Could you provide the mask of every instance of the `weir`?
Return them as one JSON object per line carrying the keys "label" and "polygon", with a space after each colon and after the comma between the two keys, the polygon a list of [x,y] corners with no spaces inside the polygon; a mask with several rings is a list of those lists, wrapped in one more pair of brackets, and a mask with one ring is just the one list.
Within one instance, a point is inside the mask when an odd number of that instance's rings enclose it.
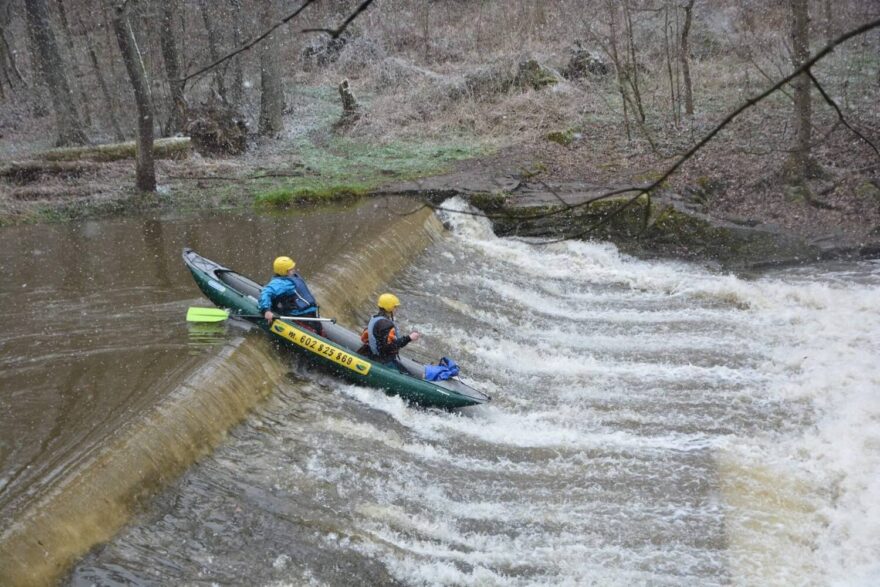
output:
{"label": "weir", "polygon": [[[248,412],[272,391],[286,371],[283,359],[274,351],[264,333],[249,332],[226,342],[223,348],[152,405],[144,409],[55,478],[4,522],[0,535],[0,585],[46,585],[58,580],[75,560],[97,544],[109,539],[127,522],[140,503],[156,493],[223,440],[228,430],[243,420]],[[371,298],[400,270],[412,262],[431,242],[442,234],[443,227],[430,210],[425,208],[396,219],[364,241],[362,246],[336,249],[330,259],[323,258],[319,270],[307,278],[321,302],[323,315],[354,325],[372,308]]]}

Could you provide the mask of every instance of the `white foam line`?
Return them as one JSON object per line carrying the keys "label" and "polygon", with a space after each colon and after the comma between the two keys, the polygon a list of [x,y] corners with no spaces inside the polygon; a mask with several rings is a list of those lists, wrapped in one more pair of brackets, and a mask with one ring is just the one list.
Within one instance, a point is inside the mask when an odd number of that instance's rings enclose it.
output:
{"label": "white foam line", "polygon": [[571,320],[590,320],[640,322],[644,323],[709,321],[725,323],[729,322],[747,324],[751,318],[747,315],[743,316],[731,315],[731,308],[703,308],[683,307],[678,310],[646,310],[626,309],[620,310],[614,307],[598,309],[580,308],[568,298],[550,298],[534,290],[528,290],[519,285],[482,279],[483,286],[505,299],[516,303],[530,312],[538,312],[543,315]]}
{"label": "white foam line", "polygon": [[[722,360],[734,357],[746,357],[756,360],[763,360],[766,345],[756,337],[745,338],[717,332],[713,335],[690,332],[673,333],[599,334],[591,329],[587,333],[573,325],[557,326],[552,330],[522,323],[518,328],[503,336],[517,341],[534,343],[539,341],[551,348],[560,348],[579,356],[593,352],[632,355],[689,355],[695,353],[705,354],[714,353]],[[414,323],[412,327],[422,333],[428,341],[441,340],[449,347],[463,349],[470,347],[474,341],[474,330],[465,330],[451,326],[447,323]],[[503,334],[492,331],[493,335],[500,338]]]}
{"label": "white foam line", "polygon": [[[571,411],[557,411],[547,412],[533,411],[523,414],[513,414],[487,406],[483,408],[479,421],[444,412],[411,409],[399,398],[386,396],[375,390],[347,384],[341,388],[343,392],[374,409],[379,410],[393,417],[399,424],[428,439],[437,439],[451,435],[476,439],[491,445],[536,448],[557,448],[571,450],[580,450],[601,448],[619,450],[671,450],[684,452],[703,450],[712,445],[712,438],[702,434],[637,435],[622,431],[609,431],[598,428],[592,429],[582,429],[560,425],[558,420]],[[579,421],[575,422],[588,428],[589,424]]]}
{"label": "white foam line", "polygon": [[[465,500],[450,498],[450,492],[460,493],[473,488],[466,486],[430,486],[418,494],[418,513],[413,513],[397,505],[362,504],[358,509],[360,513],[370,518],[376,523],[408,533],[416,532],[422,537],[446,542],[456,546],[476,548],[483,546],[469,541],[458,529],[456,524],[464,520],[493,522],[499,524],[549,526],[575,534],[605,518],[613,518],[620,515],[619,504],[595,499],[613,493],[605,490],[591,491],[574,477],[566,488],[567,498],[547,503],[526,499],[515,501],[469,499]],[[628,503],[626,516],[637,523],[664,526],[684,520],[691,522],[697,518],[709,523],[720,520],[725,510],[720,503],[672,504],[635,503]],[[400,488],[400,494],[390,496],[394,502],[404,501],[412,492],[406,488]],[[523,489],[526,496],[532,495],[528,490]]]}
{"label": "white foam line", "polygon": [[546,375],[553,380],[575,378],[579,380],[597,378],[632,378],[656,382],[672,382],[676,381],[705,382],[713,385],[755,383],[761,382],[766,377],[756,369],[746,368],[735,369],[721,365],[709,367],[681,364],[598,360],[591,356],[547,346],[537,347],[521,344],[508,340],[476,338],[471,341],[471,352],[487,364],[492,365],[504,372],[525,375]]}
{"label": "white foam line", "polygon": [[[393,574],[402,581],[436,584],[500,584],[550,585],[591,583],[602,576],[602,585],[629,585],[638,577],[638,583],[671,580],[677,582],[689,576],[688,569],[699,566],[701,560],[719,556],[715,551],[698,551],[673,544],[632,549],[627,553],[627,557],[637,556],[630,569],[620,567],[622,547],[601,545],[602,538],[588,532],[545,534],[534,540],[527,534],[518,534],[512,537],[468,535],[468,539],[477,546],[472,550],[460,550],[432,541],[422,541],[384,529],[373,529],[374,534],[383,542],[395,546],[396,550],[385,554],[383,560]],[[662,561],[676,560],[675,568],[661,569]],[[467,565],[473,570],[463,571],[456,563]],[[655,569],[651,571],[637,571],[639,566]]]}

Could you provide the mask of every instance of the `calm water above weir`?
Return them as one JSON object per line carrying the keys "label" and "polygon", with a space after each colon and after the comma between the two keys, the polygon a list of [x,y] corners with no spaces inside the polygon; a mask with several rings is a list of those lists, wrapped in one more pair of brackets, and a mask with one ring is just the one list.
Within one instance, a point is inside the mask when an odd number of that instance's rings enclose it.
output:
{"label": "calm water above weir", "polygon": [[391,199],[377,201],[348,210],[315,210],[302,215],[262,216],[251,213],[90,221],[65,224],[14,227],[0,230],[0,265],[5,279],[0,284],[0,297],[6,310],[0,316],[0,510],[9,515],[42,491],[55,477],[66,472],[107,441],[123,425],[176,386],[211,353],[215,353],[237,329],[234,324],[188,324],[183,320],[188,305],[207,305],[180,259],[181,249],[187,245],[258,279],[268,279],[272,259],[281,252],[294,256],[305,276],[326,269],[325,264],[341,257],[398,217],[391,204],[411,210],[412,204]]}
{"label": "calm water above weir", "polygon": [[[690,265],[632,260],[608,245],[574,242],[540,245],[495,238],[482,220],[451,214],[449,238],[440,239],[391,282],[405,304],[400,320],[426,334],[411,350],[419,358],[455,357],[475,384],[494,396],[491,404],[454,413],[409,408],[395,399],[311,372],[292,357],[268,350],[264,359],[286,361],[289,373],[267,400],[214,451],[175,481],[111,541],[82,559],[65,580],[70,585],[160,584],[649,585],[806,584],[875,585],[880,576],[880,264],[866,263],[782,271],[749,280],[718,274]],[[275,253],[274,239],[293,239],[287,220],[251,219],[254,229],[233,240],[231,217],[167,222],[148,231],[135,221],[87,224],[98,234],[127,235],[145,274],[129,264],[121,247],[89,246],[84,227],[36,227],[13,237],[19,254],[3,253],[5,275],[27,276],[2,285],[3,298],[24,309],[27,325],[3,319],[2,416],[24,404],[30,416],[3,420],[3,480],[16,491],[25,491],[33,473],[19,464],[47,461],[37,450],[66,459],[64,449],[101,442],[102,429],[67,431],[77,412],[133,405],[118,395],[146,396],[213,351],[182,322],[183,312],[198,296],[177,258],[183,242],[254,277]],[[84,271],[76,276],[33,277],[53,250]],[[319,274],[320,255],[295,249],[305,272]],[[208,335],[209,344],[223,345],[237,330],[230,325]],[[51,360],[62,365],[53,377],[42,369]],[[22,396],[44,398],[31,409]],[[27,258],[31,246],[45,253]],[[43,477],[59,465],[46,463]]]}

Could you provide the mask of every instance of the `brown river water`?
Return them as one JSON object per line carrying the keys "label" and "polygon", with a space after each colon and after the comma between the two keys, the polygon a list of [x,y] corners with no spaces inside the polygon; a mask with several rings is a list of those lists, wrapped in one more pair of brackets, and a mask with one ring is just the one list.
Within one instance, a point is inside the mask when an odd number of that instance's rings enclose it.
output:
{"label": "brown river water", "polygon": [[[527,586],[592,585],[878,585],[880,575],[880,263],[860,262],[810,266],[742,277],[687,263],[629,258],[605,242],[542,243],[495,236],[485,219],[455,213],[400,215],[414,205],[406,200],[371,200],[353,208],[274,216],[242,212],[11,228],[0,231],[3,315],[0,319],[0,585],[430,585]],[[403,300],[401,322],[424,333],[407,351],[415,358],[454,357],[474,386],[492,395],[492,403],[452,412],[414,408],[395,398],[314,372],[235,320],[211,326],[184,323],[186,307],[204,303],[179,258],[184,245],[257,279],[267,279],[270,261],[281,252],[293,256],[322,301],[324,313],[350,325],[365,323],[375,293],[389,287]],[[444,206],[466,212],[466,204],[453,199]]]}
{"label": "brown river water", "polygon": [[[176,443],[160,436],[179,433],[162,418],[161,409],[178,409],[203,387],[214,387],[214,379],[267,377],[249,372],[271,352],[257,337],[240,350],[241,338],[248,336],[240,323],[189,324],[183,319],[189,305],[206,305],[180,258],[185,245],[259,280],[269,279],[272,258],[283,253],[295,258],[303,275],[324,275],[314,289],[337,301],[333,313],[369,312],[368,299],[381,279],[431,240],[425,230],[426,212],[400,217],[417,206],[393,197],[346,207],[310,209],[298,214],[260,215],[248,212],[90,221],[6,228],[0,234],[0,265],[4,274],[0,296],[9,311],[0,315],[0,519],[22,521],[39,530],[5,532],[7,549],[0,548],[0,563],[4,554],[33,570],[29,557],[17,540],[34,543],[33,532],[60,533],[46,576],[123,523],[137,500],[150,494],[199,454],[215,444],[228,426],[269,390],[233,392],[235,409],[195,435],[212,435],[212,439],[179,444],[172,449],[182,453],[168,463],[160,453]],[[370,249],[394,249],[382,240],[395,238],[394,229],[415,233],[411,239],[400,239],[412,251],[386,255],[387,267],[366,271],[357,260],[346,260],[354,251],[368,259]],[[94,472],[109,469],[107,452],[124,453],[136,442],[154,471],[145,475],[135,456],[107,477]],[[80,528],[58,528],[70,522],[33,513],[55,507],[64,509]],[[102,505],[95,493],[106,493],[114,502],[104,517],[75,511]],[[214,373],[198,374],[212,358],[220,365]],[[333,282],[344,279],[345,291],[333,291]],[[43,570],[29,576],[39,584]]]}

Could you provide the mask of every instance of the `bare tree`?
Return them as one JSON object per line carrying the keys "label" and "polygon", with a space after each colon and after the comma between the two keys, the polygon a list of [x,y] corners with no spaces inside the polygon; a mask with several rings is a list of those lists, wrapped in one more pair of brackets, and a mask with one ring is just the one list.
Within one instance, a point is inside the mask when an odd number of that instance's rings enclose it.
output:
{"label": "bare tree", "polygon": [[422,5],[421,24],[424,49],[424,59],[426,63],[428,62],[430,53],[430,0],[423,0]]}
{"label": "bare tree", "polygon": [[[259,123],[259,134],[264,135],[275,135],[283,131],[283,119],[284,95],[281,74],[278,37],[274,31],[266,37],[261,47],[260,59],[261,73],[261,101]],[[261,13],[261,25],[264,30],[272,27],[275,19],[274,0],[261,0],[263,6]]]}
{"label": "bare tree", "polygon": [[693,116],[694,110],[691,78],[689,64],[689,35],[692,21],[693,11],[695,0],[689,0],[687,4],[684,6],[685,16],[681,34],[681,39],[679,49],[679,57],[683,80],[683,87],[685,103],[685,111],[687,116]]}
{"label": "bare tree", "polygon": [[[233,79],[230,98],[234,106],[239,107],[243,104],[244,77],[241,56],[236,56],[233,60],[232,66],[233,70]],[[242,40],[242,0],[230,0],[232,8],[232,38],[234,47],[240,47]]]}
{"label": "bare tree", "polygon": [[118,45],[132,85],[138,114],[138,136],[136,158],[136,187],[143,191],[155,191],[156,187],[155,167],[153,153],[154,132],[153,123],[153,110],[149,84],[147,76],[130,22],[128,10],[129,3],[125,0],[114,5],[113,26]]}
{"label": "bare tree", "polygon": [[825,42],[830,43],[833,39],[835,27],[834,26],[834,20],[832,6],[832,0],[822,0],[825,23],[824,24]]}
{"label": "bare tree", "polygon": [[670,30],[669,15],[670,4],[666,3],[663,8],[664,16],[664,46],[669,83],[670,93],[670,103],[674,124],[677,126],[679,122],[680,112],[680,108],[679,104],[680,98],[676,94],[676,78],[673,71],[673,63],[671,53],[669,28]]}
{"label": "bare tree", "polygon": [[65,4],[63,0],[56,0],[56,5],[58,9],[58,14],[61,24],[61,29],[62,37],[67,54],[68,63],[73,77],[73,85],[78,89],[83,116],[86,126],[91,126],[91,114],[89,106],[89,99],[82,85],[83,76],[76,58],[76,50],[74,46]]}
{"label": "bare tree", "polygon": [[[794,100],[793,123],[796,130],[795,140],[788,165],[789,179],[796,183],[802,183],[812,174],[814,165],[811,158],[812,124],[811,81],[807,71],[795,78],[792,84],[794,91]],[[801,67],[809,58],[809,27],[808,0],[791,0],[791,11],[792,63],[795,70]]]}
{"label": "bare tree", "polygon": [[[212,8],[209,4],[209,0],[199,0],[200,9],[205,27],[208,34],[208,44],[210,57],[213,62],[219,59],[219,52],[217,42],[219,34],[214,24],[211,14]],[[227,99],[224,75],[224,68],[216,68],[214,71],[214,80],[216,85],[216,89],[222,101],[225,103]]]}
{"label": "bare tree", "polygon": [[12,0],[0,0],[0,77],[0,98],[4,98],[3,87],[4,83],[11,91],[18,85],[24,85],[24,80],[16,64],[14,53],[11,49],[6,38],[5,31],[11,19],[11,10]]}
{"label": "bare tree", "polygon": [[621,60],[617,47],[615,19],[616,8],[612,2],[608,0],[606,4],[609,16],[609,41],[610,49],[605,51],[613,61],[615,68],[617,85],[621,98],[624,121],[627,139],[631,140],[631,131],[628,112],[628,94],[626,88],[624,66]]}
{"label": "bare tree", "polygon": [[180,62],[174,28],[176,20],[176,2],[168,0],[162,2],[160,44],[171,95],[171,111],[166,129],[169,135],[179,132],[183,129],[186,121],[186,102],[184,94],[184,83],[181,79]]}
{"label": "bare tree", "polygon": [[627,73],[627,79],[632,89],[634,101],[639,115],[639,121],[643,123],[647,120],[642,100],[639,81],[639,64],[636,51],[635,42],[635,36],[632,18],[632,12],[629,6],[629,0],[624,0],[623,4],[624,14],[624,21],[627,38],[627,43],[628,55],[630,60],[629,69]]}
{"label": "bare tree", "polygon": [[46,0],[25,0],[28,29],[35,55],[34,61],[48,87],[56,117],[58,135],[57,144],[61,146],[86,143],[87,139],[76,108],[76,102],[66,75],[66,65],[62,59],[54,33],[50,25]]}
{"label": "bare tree", "polygon": [[[109,117],[114,134],[115,140],[122,141],[126,138],[120,126],[113,99],[102,68],[99,62],[95,46],[90,33],[87,31],[84,35],[87,46],[87,51],[93,70],[95,76],[98,81],[106,107],[106,113]],[[85,28],[80,17],[79,23],[81,28],[85,30]]]}

